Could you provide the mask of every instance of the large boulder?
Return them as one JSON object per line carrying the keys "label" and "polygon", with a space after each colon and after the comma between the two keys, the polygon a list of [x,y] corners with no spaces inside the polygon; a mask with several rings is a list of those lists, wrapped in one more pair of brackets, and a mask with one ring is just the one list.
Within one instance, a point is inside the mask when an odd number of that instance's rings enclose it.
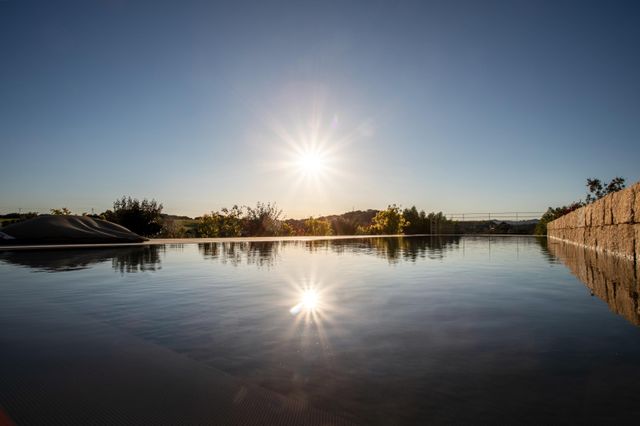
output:
{"label": "large boulder", "polygon": [[41,215],[32,219],[1,228],[0,239],[0,244],[9,245],[40,244],[97,244],[120,243],[136,243],[148,240],[132,232],[123,226],[110,222],[85,216],[57,215]]}

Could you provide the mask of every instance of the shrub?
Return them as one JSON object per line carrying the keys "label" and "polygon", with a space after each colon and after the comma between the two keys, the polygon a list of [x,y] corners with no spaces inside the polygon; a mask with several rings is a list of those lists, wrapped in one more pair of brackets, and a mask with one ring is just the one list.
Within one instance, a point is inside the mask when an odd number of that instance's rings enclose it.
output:
{"label": "shrub", "polygon": [[158,235],[162,228],[162,218],[161,214],[163,206],[154,200],[143,199],[142,201],[123,196],[122,199],[116,200],[113,205],[113,210],[108,210],[101,215],[107,220],[119,224],[140,235],[149,237]]}
{"label": "shrub", "polygon": [[404,230],[409,224],[403,216],[399,207],[395,205],[389,205],[387,209],[379,212],[375,215],[369,228],[369,232],[373,234],[402,234]]}
{"label": "shrub", "polygon": [[255,208],[250,207],[246,207],[246,216],[244,219],[244,224],[242,234],[244,236],[277,236],[281,235],[286,231],[282,226],[280,219],[283,211],[277,207],[275,203],[266,203],[258,202]]}
{"label": "shrub", "polygon": [[53,215],[71,215],[72,213],[68,208],[64,207],[60,208],[62,209],[50,209],[50,213]]}
{"label": "shrub", "polygon": [[242,209],[235,205],[230,209],[224,208],[219,212],[211,212],[211,214],[206,214],[199,218],[197,226],[197,234],[201,237],[237,237],[242,235],[243,220],[242,217]]}
{"label": "shrub", "polygon": [[577,201],[567,206],[557,207],[555,208],[549,207],[538,222],[534,231],[535,235],[546,235],[547,231],[547,224],[552,221],[581,207],[585,205],[582,201]]}
{"label": "shrub", "polygon": [[310,216],[304,223],[304,235],[317,236],[328,236],[333,234],[331,223],[325,219],[316,219]]}

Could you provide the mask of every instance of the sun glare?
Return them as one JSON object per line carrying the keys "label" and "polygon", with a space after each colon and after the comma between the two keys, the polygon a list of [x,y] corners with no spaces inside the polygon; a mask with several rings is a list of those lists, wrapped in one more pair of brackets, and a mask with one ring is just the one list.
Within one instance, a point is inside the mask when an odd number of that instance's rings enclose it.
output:
{"label": "sun glare", "polygon": [[318,301],[318,296],[315,290],[308,290],[303,293],[302,300],[302,302],[301,302],[304,307],[309,310],[313,310],[317,307]]}
{"label": "sun glare", "polygon": [[291,314],[296,315],[301,312],[305,312],[310,313],[316,311],[319,306],[319,296],[316,290],[312,289],[307,289],[302,292],[300,296],[299,303],[290,309]]}
{"label": "sun glare", "polygon": [[322,173],[325,169],[326,165],[326,161],[324,157],[320,152],[316,151],[307,151],[299,154],[297,159],[296,164],[300,172],[305,175],[316,176]]}

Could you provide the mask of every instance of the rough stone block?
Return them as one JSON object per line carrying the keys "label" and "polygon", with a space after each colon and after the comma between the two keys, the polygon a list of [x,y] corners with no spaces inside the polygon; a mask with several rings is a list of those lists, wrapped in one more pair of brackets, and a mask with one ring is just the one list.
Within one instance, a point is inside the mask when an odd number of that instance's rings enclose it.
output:
{"label": "rough stone block", "polygon": [[585,226],[587,227],[592,226],[592,206],[593,205],[589,204],[583,207],[583,208],[585,212]]}
{"label": "rough stone block", "polygon": [[[640,224],[635,224],[633,225],[635,232],[635,253],[636,263],[640,268]],[[640,280],[640,274],[637,275],[639,282]]]}
{"label": "rough stone block", "polygon": [[604,225],[604,201],[605,200],[601,199],[596,201],[591,204],[592,218],[592,226],[598,227]]}
{"label": "rough stone block", "polygon": [[596,244],[595,238],[595,234],[593,226],[588,228],[585,228],[584,239],[584,244],[590,247],[595,248],[595,242]]}
{"label": "rough stone block", "polygon": [[640,223],[640,182],[634,185],[630,188],[633,192],[634,194],[634,200],[635,200],[633,205],[634,215],[634,222],[636,223]]}
{"label": "rough stone block", "polygon": [[629,224],[623,224],[621,225],[616,225],[612,226],[611,239],[611,250],[615,253],[623,256],[629,259],[633,259],[635,252],[635,230],[633,225]]}
{"label": "rough stone block", "polygon": [[601,226],[596,229],[597,248],[601,250],[606,252],[610,252],[612,247],[611,240],[611,233],[609,229],[610,227]]}
{"label": "rough stone block", "polygon": [[563,239],[564,240],[568,239],[568,230],[567,228],[563,228],[559,230],[559,238]]}
{"label": "rough stone block", "polygon": [[584,228],[586,223],[586,209],[583,207],[575,211],[575,226],[578,228]]}
{"label": "rough stone block", "polygon": [[557,218],[559,219],[554,220],[554,229],[556,229],[557,230],[562,228],[562,223],[560,219],[562,218]]}
{"label": "rough stone block", "polygon": [[604,207],[604,224],[606,225],[610,225],[614,224],[612,211],[613,209],[613,200],[612,198],[613,194],[612,194],[602,198]]}
{"label": "rough stone block", "polygon": [[575,229],[580,227],[580,217],[581,213],[579,209],[574,211],[571,214],[571,228]]}
{"label": "rough stone block", "polygon": [[604,245],[603,238],[604,233],[602,228],[601,226],[599,227],[593,227],[592,230],[593,247],[596,248],[604,248],[603,245]]}
{"label": "rough stone block", "polygon": [[556,224],[556,229],[561,229],[563,228],[563,224],[562,217],[559,218],[555,220]]}
{"label": "rough stone block", "polygon": [[575,229],[569,228],[565,230],[565,240],[572,242],[575,242]]}
{"label": "rough stone block", "polygon": [[628,188],[612,194],[607,198],[610,198],[611,202],[612,219],[614,224],[623,224],[632,223],[634,219],[633,205],[635,200],[633,188]]}

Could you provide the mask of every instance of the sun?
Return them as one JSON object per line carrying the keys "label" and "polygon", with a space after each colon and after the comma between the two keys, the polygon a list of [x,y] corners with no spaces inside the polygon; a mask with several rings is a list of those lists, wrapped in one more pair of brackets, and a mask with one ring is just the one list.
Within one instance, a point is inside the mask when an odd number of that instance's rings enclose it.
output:
{"label": "sun", "polygon": [[320,175],[326,170],[327,164],[326,158],[320,151],[312,150],[307,150],[302,152],[298,153],[295,163],[300,173],[306,176],[314,176],[316,177]]}

